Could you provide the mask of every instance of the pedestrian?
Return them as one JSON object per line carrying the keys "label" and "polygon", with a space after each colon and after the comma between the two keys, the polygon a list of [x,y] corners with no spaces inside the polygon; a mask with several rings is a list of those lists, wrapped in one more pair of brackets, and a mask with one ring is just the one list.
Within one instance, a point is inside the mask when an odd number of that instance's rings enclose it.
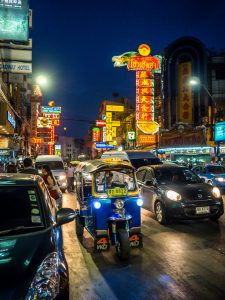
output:
{"label": "pedestrian", "polygon": [[51,171],[50,167],[47,165],[43,165],[42,168],[42,177],[50,193],[51,197],[55,199],[56,200],[58,200],[60,196],[58,191],[58,187]]}
{"label": "pedestrian", "polygon": [[9,173],[17,173],[17,169],[16,165],[12,162],[9,162],[6,168],[6,172]]}
{"label": "pedestrian", "polygon": [[74,168],[71,163],[69,163],[67,171],[68,188],[68,191],[73,191],[74,189]]}
{"label": "pedestrian", "polygon": [[1,160],[0,163],[0,173],[4,173],[4,164]]}
{"label": "pedestrian", "polygon": [[24,167],[21,171],[20,169],[20,173],[28,174],[39,175],[40,175],[37,169],[33,168],[33,164],[32,159],[27,157],[28,158],[25,158],[23,162],[23,167]]}

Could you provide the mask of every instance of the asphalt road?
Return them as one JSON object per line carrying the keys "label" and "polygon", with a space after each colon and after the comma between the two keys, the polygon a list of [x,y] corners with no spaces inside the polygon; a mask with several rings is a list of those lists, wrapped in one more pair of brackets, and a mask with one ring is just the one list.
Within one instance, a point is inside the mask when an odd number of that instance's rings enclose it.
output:
{"label": "asphalt road", "polygon": [[[122,299],[137,300],[152,299],[156,300],[179,299],[205,299],[225,300],[225,216],[221,217],[217,224],[209,220],[175,222],[167,226],[159,225],[150,212],[142,209],[142,217],[143,249],[132,249],[130,263],[123,263],[118,260],[112,247],[109,252],[99,253],[93,253],[93,241],[89,234],[85,231],[82,245],[75,235],[75,226],[74,222],[64,225],[64,246],[70,272],[70,299],[100,300]],[[63,207],[76,208],[75,194],[70,193],[63,196]]]}

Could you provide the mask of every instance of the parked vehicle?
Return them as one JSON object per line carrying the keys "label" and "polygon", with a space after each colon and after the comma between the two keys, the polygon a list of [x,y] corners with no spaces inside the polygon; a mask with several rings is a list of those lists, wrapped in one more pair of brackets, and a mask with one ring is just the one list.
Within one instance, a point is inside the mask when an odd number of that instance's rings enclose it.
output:
{"label": "parked vehicle", "polygon": [[158,158],[152,153],[148,151],[136,150],[129,150],[125,151],[107,151],[102,154],[101,158],[111,158],[117,157],[125,161],[126,161],[130,162],[135,169],[137,169],[142,166],[149,165],[154,165],[162,163],[160,159]]}
{"label": "parked vehicle", "polygon": [[35,164],[35,168],[40,170],[43,165],[48,165],[50,168],[52,172],[52,173],[56,180],[62,192],[65,192],[68,186],[67,179],[66,170],[65,172],[64,164],[61,158],[57,155],[39,155],[36,159]]}
{"label": "parked vehicle", "polygon": [[45,184],[41,177],[25,174],[2,174],[0,177],[0,204],[1,204],[0,217],[0,299],[14,300],[19,299],[69,299],[69,277],[67,264],[63,250],[61,225],[72,221],[75,217],[75,212],[71,209],[67,208],[57,209],[55,202],[50,196]]}
{"label": "parked vehicle", "polygon": [[174,164],[162,164],[164,165],[140,167],[137,171],[137,176],[138,182],[144,202],[144,208],[145,208],[155,213],[157,221],[162,224],[166,224],[171,219],[190,219],[209,218],[212,220],[217,220],[224,212],[223,201],[219,189],[206,183],[191,170],[185,167],[178,166]]}
{"label": "parked vehicle", "polygon": [[111,160],[94,160],[83,163],[83,173],[81,166],[76,168],[76,186],[77,196],[80,206],[76,219],[76,232],[79,237],[83,236],[84,227],[86,228],[92,236],[94,240],[94,247],[96,251],[107,251],[111,245],[115,246],[118,255],[121,260],[129,259],[131,247],[142,247],[141,222],[141,216],[140,209],[142,205],[142,199],[139,198],[139,192],[133,167],[129,163],[121,161],[115,161]]}
{"label": "parked vehicle", "polygon": [[201,166],[197,166],[192,169],[199,177],[204,178],[205,182],[214,186],[217,186],[220,190],[223,195],[225,195],[225,167],[221,165],[217,164],[207,164],[209,165]]}

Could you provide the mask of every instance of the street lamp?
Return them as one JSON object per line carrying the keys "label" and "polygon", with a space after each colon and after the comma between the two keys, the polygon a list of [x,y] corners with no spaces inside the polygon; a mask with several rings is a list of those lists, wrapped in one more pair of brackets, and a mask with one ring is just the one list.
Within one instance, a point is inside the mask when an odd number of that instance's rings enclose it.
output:
{"label": "street lamp", "polygon": [[[216,102],[212,95],[209,91],[207,87],[202,83],[198,77],[193,77],[189,80],[189,84],[193,86],[199,86],[203,87],[203,88],[209,97],[210,97],[211,101],[210,105],[209,106],[210,110],[208,112],[208,119],[210,126],[210,136],[211,142],[213,139],[213,126],[215,123],[216,105],[217,107]],[[217,151],[218,161],[220,158],[220,143],[218,143]]]}
{"label": "street lamp", "polygon": [[39,84],[41,86],[46,86],[48,80],[47,80],[46,76],[42,75],[39,75],[36,79],[37,84]]}

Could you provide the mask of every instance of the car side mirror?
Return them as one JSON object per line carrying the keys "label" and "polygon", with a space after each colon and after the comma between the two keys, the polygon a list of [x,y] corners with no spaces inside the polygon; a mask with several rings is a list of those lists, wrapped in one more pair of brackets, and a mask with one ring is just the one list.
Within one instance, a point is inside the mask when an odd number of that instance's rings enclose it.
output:
{"label": "car side mirror", "polygon": [[56,222],[57,226],[59,226],[70,222],[74,220],[76,216],[76,214],[74,210],[70,208],[62,208],[58,210],[56,214]]}

